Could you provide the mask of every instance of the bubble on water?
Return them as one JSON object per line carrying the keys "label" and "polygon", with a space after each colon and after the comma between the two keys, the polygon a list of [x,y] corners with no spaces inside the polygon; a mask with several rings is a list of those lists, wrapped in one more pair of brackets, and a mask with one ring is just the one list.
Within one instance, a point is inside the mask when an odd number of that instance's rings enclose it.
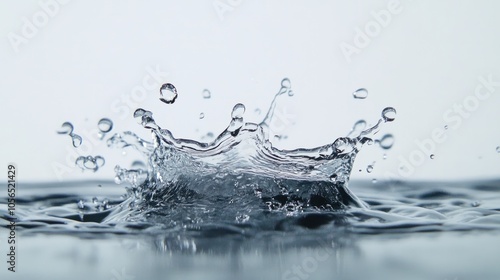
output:
{"label": "bubble on water", "polygon": [[174,85],[173,85],[169,83],[165,83],[167,84],[163,84],[160,89],[160,100],[165,103],[168,104],[170,104],[174,103],[178,95],[177,92],[177,90]]}
{"label": "bubble on water", "polygon": [[359,89],[354,92],[353,93],[353,97],[356,99],[363,99],[367,98],[368,94],[368,92],[365,88],[361,88]]}
{"label": "bubble on water", "polygon": [[71,136],[72,140],[72,143],[75,148],[79,147],[82,143],[82,137],[76,134],[72,134]]}
{"label": "bubble on water", "polygon": [[85,207],[83,200],[79,200],[77,204],[78,208],[80,209],[84,209]]}
{"label": "bubble on water", "polygon": [[200,112],[199,119],[203,119],[205,116],[206,115],[202,112],[201,114]]}
{"label": "bubble on water", "polygon": [[237,119],[242,118],[244,113],[245,113],[245,106],[243,104],[239,103],[234,106],[232,111],[231,116],[233,119]]}
{"label": "bubble on water", "polygon": [[387,149],[385,150],[392,148],[393,144],[394,144],[395,140],[394,136],[391,134],[386,134],[379,140],[378,141],[379,146],[383,149]]}
{"label": "bubble on water", "polygon": [[202,92],[202,95],[204,99],[210,99],[211,97],[211,93],[208,89],[204,89]]}
{"label": "bubble on water", "polygon": [[382,112],[382,117],[385,122],[391,122],[395,120],[396,114],[396,110],[392,107],[386,107]]}
{"label": "bubble on water", "polygon": [[282,79],[281,83],[281,87],[286,89],[290,89],[291,87],[291,82],[289,78],[285,78],[283,79]]}
{"label": "bubble on water", "polygon": [[103,118],[99,120],[98,125],[99,130],[103,133],[107,133],[112,130],[113,126],[113,122],[109,119],[107,118]]}
{"label": "bubble on water", "polygon": [[59,134],[63,134],[68,135],[72,134],[74,128],[71,122],[65,122],[61,125],[61,129],[58,131],[56,132]]}
{"label": "bubble on water", "polygon": [[434,153],[433,155],[432,153],[430,156],[430,159],[434,159],[435,157]]}

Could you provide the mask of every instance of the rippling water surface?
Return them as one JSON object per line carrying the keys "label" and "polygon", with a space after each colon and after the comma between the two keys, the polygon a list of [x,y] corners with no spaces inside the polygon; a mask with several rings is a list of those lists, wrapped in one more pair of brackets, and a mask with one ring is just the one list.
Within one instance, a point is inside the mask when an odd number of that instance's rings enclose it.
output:
{"label": "rippling water surface", "polygon": [[[143,155],[143,161],[134,162],[129,170],[116,165],[115,181],[89,181],[23,184],[18,189],[16,218],[19,235],[19,279],[65,279],[69,273],[74,278],[125,279],[256,279],[499,279],[498,258],[500,219],[500,181],[437,182],[349,181],[350,173],[357,154],[363,146],[377,144],[382,149],[390,149],[394,140],[391,134],[375,137],[385,124],[395,121],[396,109],[385,107],[375,125],[369,127],[366,121],[358,121],[349,134],[323,146],[309,149],[281,150],[273,147],[271,139],[282,136],[272,130],[274,111],[280,99],[293,96],[290,81],[285,78],[266,115],[259,124],[244,121],[245,106],[239,103],[233,107],[229,126],[209,143],[175,138],[169,130],[161,128],[155,121],[152,112],[139,108],[133,115],[144,128],[151,131],[152,140],[145,140],[128,131],[111,135],[112,121],[105,118],[98,123],[102,138],[111,148],[136,149]],[[104,156],[78,157],[74,164],[83,170],[97,172],[106,162]],[[179,93],[172,84],[164,84],[160,90],[160,100],[172,107]],[[82,138],[74,133],[72,123],[64,123],[59,133],[70,136],[74,147],[81,145]],[[5,228],[13,218],[6,211],[7,197],[0,197],[0,224]],[[354,98],[363,99],[367,97],[366,88],[354,92]],[[203,93],[203,98],[211,98],[208,91]]]}

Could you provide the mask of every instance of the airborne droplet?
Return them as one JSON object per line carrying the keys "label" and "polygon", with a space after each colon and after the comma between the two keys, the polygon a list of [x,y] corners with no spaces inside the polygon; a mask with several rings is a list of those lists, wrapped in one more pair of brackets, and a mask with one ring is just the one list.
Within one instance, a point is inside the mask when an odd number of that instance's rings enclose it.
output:
{"label": "airborne droplet", "polygon": [[367,173],[371,173],[373,170],[373,165],[368,165],[366,169]]}
{"label": "airborne droplet", "polygon": [[170,104],[174,103],[178,95],[177,92],[177,90],[174,85],[173,85],[169,83],[165,83],[167,84],[163,84],[160,89],[160,100],[165,103],[168,104]]}
{"label": "airborne droplet", "polygon": [[496,149],[497,153],[500,153],[500,146],[497,146]]}
{"label": "airborne droplet", "polygon": [[72,137],[72,141],[73,145],[75,148],[79,147],[82,143],[82,137],[76,134],[72,134],[71,137]]}
{"label": "airborne droplet", "polygon": [[208,89],[204,89],[202,93],[203,98],[206,99],[210,99],[211,97],[211,93]]}
{"label": "airborne droplet", "polygon": [[356,99],[363,99],[367,98],[368,94],[368,92],[365,88],[361,88],[359,89],[354,92],[353,93],[353,97]]}
{"label": "airborne droplet", "polygon": [[57,131],[58,134],[63,134],[70,135],[73,131],[73,125],[69,122],[64,122],[61,127],[61,130]]}
{"label": "airborne droplet", "polygon": [[391,134],[386,134],[377,142],[379,142],[379,146],[383,149],[390,149],[393,145],[395,141],[394,136]]}
{"label": "airborne droplet", "polygon": [[103,119],[99,120],[98,125],[99,130],[103,133],[106,133],[112,130],[113,126],[113,122],[110,119],[106,118],[101,118]]}
{"label": "airborne droplet", "polygon": [[396,110],[392,107],[386,107],[382,112],[382,116],[385,122],[391,122],[395,120],[396,112]]}
{"label": "airborne droplet", "polygon": [[203,119],[205,116],[206,115],[202,112],[201,114],[200,112],[199,119]]}
{"label": "airborne droplet", "polygon": [[433,155],[432,153],[430,156],[430,159],[434,159],[435,157],[434,153]]}
{"label": "airborne droplet", "polygon": [[283,80],[282,78],[281,84],[282,88],[289,89],[291,88],[291,83],[289,79],[290,78],[284,78]]}

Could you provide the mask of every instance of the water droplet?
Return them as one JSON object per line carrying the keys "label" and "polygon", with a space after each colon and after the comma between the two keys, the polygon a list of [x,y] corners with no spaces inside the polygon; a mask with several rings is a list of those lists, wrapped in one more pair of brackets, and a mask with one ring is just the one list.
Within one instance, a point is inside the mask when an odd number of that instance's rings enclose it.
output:
{"label": "water droplet", "polygon": [[289,96],[293,96],[294,94],[295,93],[291,90],[289,90],[288,93]]}
{"label": "water droplet", "polygon": [[377,183],[377,179],[373,178],[375,179],[372,179],[372,183],[375,184]]}
{"label": "water droplet", "polygon": [[434,159],[435,157],[434,153],[433,155],[432,153],[430,156],[430,159]]}
{"label": "water droplet", "polygon": [[475,201],[471,203],[472,208],[473,207],[477,207],[480,206],[480,203],[477,201]]}
{"label": "water droplet", "polygon": [[245,214],[241,214],[236,216],[236,220],[238,223],[242,223],[246,222],[251,218],[247,215]]}
{"label": "water droplet", "polygon": [[497,146],[496,149],[497,153],[500,153],[500,146]]}
{"label": "water droplet", "polygon": [[97,197],[93,197],[92,199],[92,203],[95,204],[99,203],[98,202],[98,201]]}
{"label": "water droplet", "polygon": [[71,135],[72,139],[72,143],[75,148],[79,147],[82,143],[82,137],[76,134],[73,134]]}
{"label": "water droplet", "polygon": [[233,107],[233,109],[231,115],[233,119],[237,119],[242,118],[245,111],[245,106],[243,104],[239,103]]}
{"label": "water droplet", "polygon": [[395,139],[393,135],[391,134],[386,134],[378,141],[379,145],[382,149],[390,149],[393,145],[395,141]]}
{"label": "water droplet", "polygon": [[254,111],[256,115],[260,115],[261,114],[261,110],[258,108],[257,107]]}
{"label": "water droplet", "polygon": [[387,154],[383,154],[383,158],[384,160],[387,159]]}
{"label": "water droplet", "polygon": [[446,130],[450,127],[447,125],[445,125],[444,128]]}
{"label": "water droplet", "polygon": [[368,165],[366,169],[367,173],[371,173],[373,170],[373,165]]}
{"label": "water droplet", "polygon": [[143,116],[146,112],[147,111],[141,108],[137,108],[139,109],[136,109],[133,115],[134,118],[138,118]]}
{"label": "water droplet", "polygon": [[210,99],[211,97],[211,93],[208,89],[204,89],[202,93],[203,98],[206,99]]}
{"label": "water droplet", "polygon": [[101,118],[103,119],[99,120],[98,125],[99,130],[103,133],[106,133],[112,130],[113,126],[113,122],[110,119],[106,118]]}
{"label": "water droplet", "polygon": [[283,80],[282,78],[281,84],[282,88],[289,89],[291,88],[291,83],[289,79],[290,78],[284,78]]}
{"label": "water droplet", "polygon": [[382,116],[385,122],[392,122],[394,119],[395,121],[396,111],[393,107],[386,107],[382,112]]}
{"label": "water droplet", "polygon": [[204,113],[200,113],[199,118],[202,119],[206,116],[205,115]]}
{"label": "water droplet", "polygon": [[73,130],[74,129],[72,124],[69,122],[64,122],[62,125],[60,130],[56,132],[59,134],[64,134],[68,135],[72,134]]}
{"label": "water droplet", "polygon": [[368,94],[368,92],[365,88],[361,88],[359,89],[354,92],[353,93],[353,97],[356,99],[363,99],[367,98]]}
{"label": "water droplet", "polygon": [[79,203],[78,201],[77,205],[79,209],[84,209],[85,207],[83,200],[79,200]]}
{"label": "water droplet", "polygon": [[169,83],[165,83],[167,84],[163,84],[160,89],[160,100],[163,102],[167,104],[171,104],[174,103],[178,95],[177,92],[177,90],[174,85],[173,85]]}

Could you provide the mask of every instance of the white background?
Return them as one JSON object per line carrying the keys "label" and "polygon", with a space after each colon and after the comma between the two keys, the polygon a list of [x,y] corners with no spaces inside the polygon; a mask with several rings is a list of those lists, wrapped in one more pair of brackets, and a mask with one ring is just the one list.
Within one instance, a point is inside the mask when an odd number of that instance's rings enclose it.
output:
{"label": "white background", "polygon": [[[246,121],[261,121],[254,111],[258,107],[264,112],[280,86],[282,77],[290,77],[295,95],[281,105],[294,116],[295,124],[286,127],[287,140],[275,144],[285,148],[311,147],[330,143],[337,137],[346,135],[353,123],[361,118],[375,123],[384,107],[393,105],[398,111],[396,121],[385,125],[380,134],[392,133],[397,140],[384,161],[380,149],[365,147],[358,157],[352,178],[384,178],[388,172],[396,174],[401,163],[420,151],[415,141],[430,138],[433,130],[447,124],[443,114],[473,95],[481,76],[500,81],[500,38],[498,34],[500,1],[399,1],[398,13],[390,13],[390,22],[381,27],[373,14],[387,9],[389,1],[166,1],[72,1],[58,5],[46,23],[40,24],[45,11],[37,1],[2,1],[0,5],[0,87],[1,167],[12,161],[18,165],[20,181],[43,181],[112,178],[114,165],[118,163],[126,167],[138,155],[130,151],[125,157],[118,151],[109,151],[103,142],[84,140],[90,150],[76,149],[79,154],[104,155],[107,161],[104,169],[97,173],[83,173],[74,167],[61,169],[74,154],[69,137],[55,134],[64,121],[72,121],[77,134],[96,128],[96,122],[102,117],[109,117],[116,123],[113,132],[131,130],[148,139],[148,133],[130,117],[136,106],[153,110],[159,125],[172,130],[176,137],[198,139],[207,132],[220,133],[229,122],[232,106],[240,101],[247,106]],[[435,148],[435,159],[431,160],[428,153],[403,179],[428,179],[451,180],[499,177],[500,154],[494,150],[500,145],[499,120],[500,86],[458,125],[448,129],[446,141]],[[148,75],[148,69],[157,69],[168,73],[163,82],[171,82],[178,88],[179,96],[175,104],[167,105],[158,101],[158,88],[147,91],[147,97],[125,111],[123,98],[130,98]],[[369,37],[370,42],[348,58],[340,49],[343,43],[356,47],[355,36],[373,24],[378,26]],[[368,89],[369,97],[363,100],[352,99],[352,91],[363,87]],[[22,34],[27,22],[39,24],[27,37]],[[358,172],[374,161],[374,173]],[[212,93],[212,99],[203,99],[201,93],[207,87]],[[12,43],[13,37],[25,39],[19,44]],[[201,120],[197,117],[202,111],[207,116]]]}

